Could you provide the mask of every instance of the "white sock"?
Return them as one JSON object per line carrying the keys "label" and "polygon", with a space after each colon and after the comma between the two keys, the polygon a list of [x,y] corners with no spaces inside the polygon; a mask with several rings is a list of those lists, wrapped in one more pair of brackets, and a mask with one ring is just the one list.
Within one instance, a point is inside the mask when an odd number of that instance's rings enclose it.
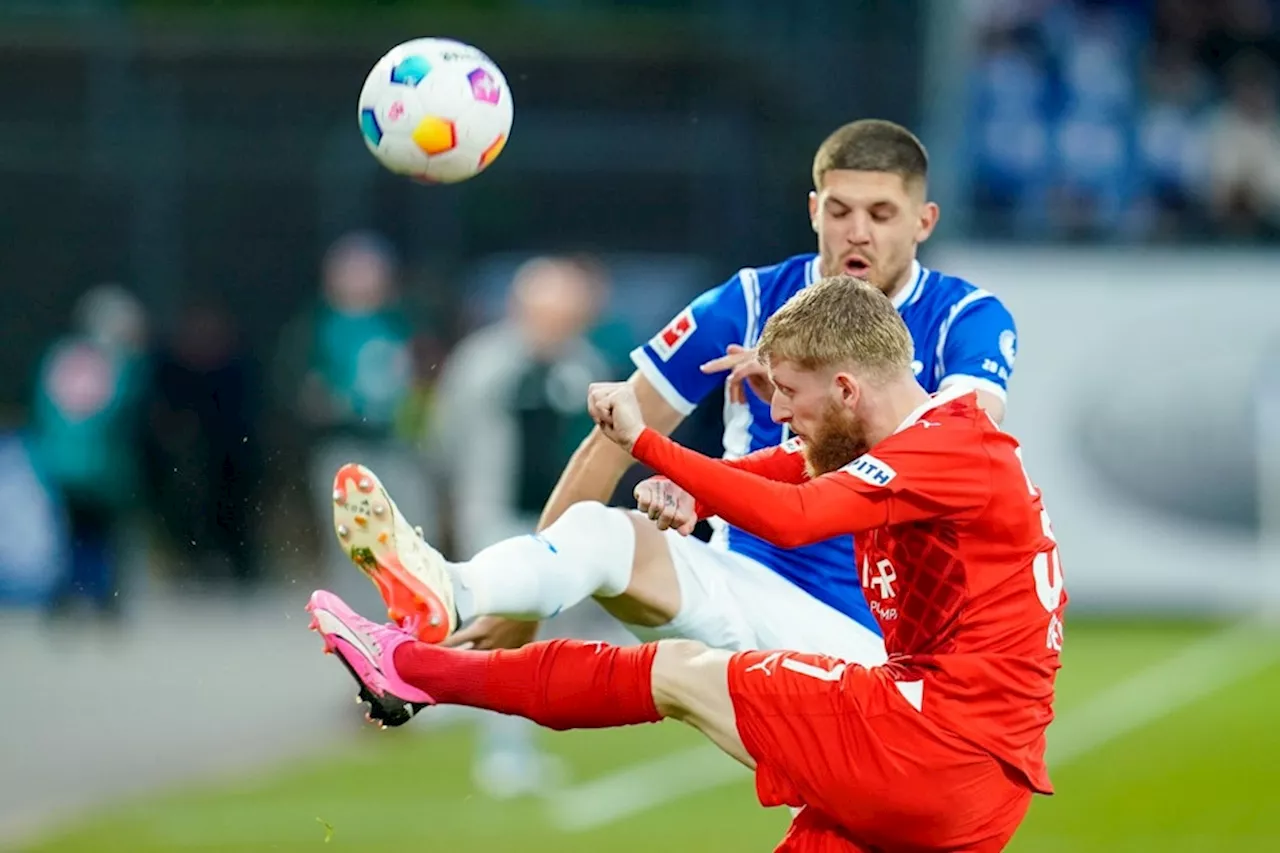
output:
{"label": "white sock", "polygon": [[635,547],[635,530],[625,511],[594,502],[582,502],[575,504],[538,536],[513,537],[486,548],[467,562],[447,564],[455,586],[455,603],[462,622],[481,614],[540,619],[548,618],[592,596],[613,597],[622,594],[630,583]]}

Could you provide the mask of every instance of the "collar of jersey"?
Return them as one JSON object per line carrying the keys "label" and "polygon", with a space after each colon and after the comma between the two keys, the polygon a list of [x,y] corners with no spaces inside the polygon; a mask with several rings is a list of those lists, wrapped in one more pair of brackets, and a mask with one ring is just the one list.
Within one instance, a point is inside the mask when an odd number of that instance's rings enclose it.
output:
{"label": "collar of jersey", "polygon": [[960,385],[953,385],[938,392],[923,404],[915,409],[898,427],[894,432],[901,432],[919,421],[926,413],[974,392],[973,388]]}
{"label": "collar of jersey", "polygon": [[[892,299],[895,308],[899,310],[919,298],[927,273],[917,260],[912,261],[910,283],[899,291]],[[806,264],[805,276],[806,286],[813,284],[820,278],[817,255]]]}
{"label": "collar of jersey", "polygon": [[894,307],[900,311],[907,305],[919,298],[927,273],[917,260],[913,260],[909,284],[901,289],[892,299]]}

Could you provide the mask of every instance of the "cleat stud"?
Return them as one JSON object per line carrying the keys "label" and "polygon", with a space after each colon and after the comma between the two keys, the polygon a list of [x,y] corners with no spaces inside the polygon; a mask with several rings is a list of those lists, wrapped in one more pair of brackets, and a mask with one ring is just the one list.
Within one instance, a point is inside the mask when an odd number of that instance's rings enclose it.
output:
{"label": "cleat stud", "polygon": [[380,517],[386,512],[386,507],[381,504],[374,504],[372,508],[373,514]]}
{"label": "cleat stud", "polygon": [[429,625],[432,627],[438,627],[440,623],[440,617],[433,614],[429,619]]}
{"label": "cleat stud", "polygon": [[341,538],[346,539],[350,534],[350,530],[346,526],[340,524],[337,528],[337,533]]}
{"label": "cleat stud", "polygon": [[365,516],[359,515],[354,516],[354,520],[357,525],[361,527],[367,526],[368,520]]}
{"label": "cleat stud", "polygon": [[319,631],[320,626],[319,625],[318,618],[313,615],[310,621],[308,626],[309,630],[314,631]]}
{"label": "cleat stud", "polygon": [[362,477],[359,481],[357,485],[360,491],[368,493],[372,490],[373,486],[372,480],[367,477]]}
{"label": "cleat stud", "polygon": [[332,498],[335,504],[339,504],[343,503],[345,495],[341,489],[335,489],[332,493]]}
{"label": "cleat stud", "polygon": [[378,535],[377,540],[379,543],[384,545],[388,543],[389,539],[388,533],[384,531]]}

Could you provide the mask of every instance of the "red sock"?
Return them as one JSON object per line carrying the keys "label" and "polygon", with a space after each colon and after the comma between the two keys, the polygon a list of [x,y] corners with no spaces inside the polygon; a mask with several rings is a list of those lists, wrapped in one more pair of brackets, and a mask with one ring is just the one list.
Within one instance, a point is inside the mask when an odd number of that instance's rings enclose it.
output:
{"label": "red sock", "polygon": [[657,644],[624,647],[561,639],[531,644],[515,650],[475,651],[451,649],[418,642],[401,644],[394,652],[394,664],[400,676],[411,685],[427,692],[439,703],[465,705],[521,716],[552,729],[601,728],[660,721],[652,696],[651,675]]}

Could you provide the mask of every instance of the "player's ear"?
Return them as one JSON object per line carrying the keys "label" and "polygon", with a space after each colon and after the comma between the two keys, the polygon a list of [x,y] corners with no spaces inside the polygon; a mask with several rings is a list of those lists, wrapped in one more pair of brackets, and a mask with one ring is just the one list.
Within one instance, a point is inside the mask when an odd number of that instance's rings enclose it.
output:
{"label": "player's ear", "polygon": [[841,404],[851,409],[856,408],[861,395],[861,387],[857,379],[851,373],[841,372],[834,376],[838,396]]}
{"label": "player's ear", "polygon": [[921,243],[925,241],[930,237],[938,222],[940,215],[940,207],[934,202],[925,202],[920,209],[920,222],[916,242]]}
{"label": "player's ear", "polygon": [[816,191],[809,191],[807,200],[809,216],[812,229],[817,233],[818,227],[817,219],[818,203],[818,199]]}

